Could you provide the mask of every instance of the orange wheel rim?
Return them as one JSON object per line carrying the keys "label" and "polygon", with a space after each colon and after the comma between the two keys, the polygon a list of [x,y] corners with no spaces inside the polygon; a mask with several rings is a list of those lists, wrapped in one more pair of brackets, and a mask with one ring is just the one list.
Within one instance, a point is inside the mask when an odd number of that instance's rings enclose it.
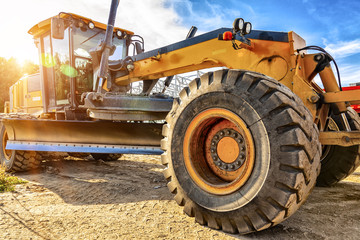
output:
{"label": "orange wheel rim", "polygon": [[193,181],[202,189],[212,194],[219,195],[224,195],[232,193],[238,190],[244,185],[251,175],[253,169],[255,156],[254,142],[250,131],[244,121],[237,115],[229,110],[218,108],[212,108],[199,113],[190,123],[185,133],[183,147],[184,159],[186,168]]}
{"label": "orange wheel rim", "polygon": [[3,135],[2,138],[2,146],[3,150],[2,148],[4,155],[4,157],[8,160],[10,159],[12,154],[12,150],[6,150],[6,145],[8,140],[8,136],[6,130],[5,130]]}

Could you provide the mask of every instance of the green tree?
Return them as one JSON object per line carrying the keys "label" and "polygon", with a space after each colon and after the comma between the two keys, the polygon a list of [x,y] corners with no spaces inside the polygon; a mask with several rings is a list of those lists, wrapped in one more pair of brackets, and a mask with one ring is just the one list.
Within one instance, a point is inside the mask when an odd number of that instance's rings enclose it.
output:
{"label": "green tree", "polygon": [[40,72],[39,71],[39,65],[36,64],[31,61],[27,60],[23,63],[21,71],[22,73],[22,75],[26,74],[30,75],[36,73]]}
{"label": "green tree", "polygon": [[0,57],[0,112],[3,112],[4,108],[4,105],[5,101],[9,100],[9,87],[15,83],[18,80],[25,74],[29,74],[29,75],[34,73],[39,72],[39,66],[29,61],[25,61],[23,65],[19,65],[15,58],[11,58],[7,59],[2,57]]}

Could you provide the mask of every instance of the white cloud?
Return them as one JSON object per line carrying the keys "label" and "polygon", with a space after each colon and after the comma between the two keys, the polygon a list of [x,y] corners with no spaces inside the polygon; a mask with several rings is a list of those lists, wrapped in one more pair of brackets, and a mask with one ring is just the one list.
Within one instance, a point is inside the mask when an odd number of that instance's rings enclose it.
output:
{"label": "white cloud", "polygon": [[[75,13],[92,19],[100,22],[107,23],[111,0],[84,0],[80,1],[68,0],[57,1],[41,0],[20,0],[16,1],[9,1],[0,8],[0,31],[3,32],[0,44],[0,56],[8,58],[13,56],[21,61],[29,59],[37,63],[37,50],[34,45],[32,38],[27,32],[31,27],[41,21],[58,14],[61,11]],[[144,37],[146,50],[149,50],[179,41],[185,38],[188,30],[181,25],[181,19],[177,14],[174,9],[165,7],[165,0],[143,0],[139,1],[127,0],[121,0],[117,13],[116,26],[130,30]]]}
{"label": "white cloud", "polygon": [[[339,67],[340,74],[342,86],[347,86],[351,83],[356,83],[360,82],[360,64],[353,64],[355,65],[349,64],[341,64]],[[323,87],[323,85],[319,76],[318,74],[314,81],[320,86]],[[337,76],[335,67],[333,67],[333,69],[335,76]]]}
{"label": "white cloud", "polygon": [[224,22],[224,18],[222,12],[223,11],[218,11],[219,7],[219,6],[215,4],[211,4],[206,1],[204,1],[203,9],[207,9],[211,11],[209,12],[203,13],[200,11],[196,11],[195,13],[193,3],[189,0],[168,0],[167,3],[171,9],[180,9],[187,19],[191,19],[192,24],[195,25],[201,23],[201,26],[197,26],[203,29],[213,28],[214,25],[218,26],[222,26]]}
{"label": "white cloud", "polygon": [[157,0],[159,1],[149,0],[136,1],[128,0],[121,0],[117,15],[116,25],[135,32],[135,34],[141,35],[145,40],[145,49],[149,50],[173,43],[185,39],[188,31],[181,23],[181,19],[177,14],[173,8],[165,8],[165,0]]}
{"label": "white cloud", "polygon": [[352,65],[345,65],[340,67],[341,79],[344,87],[350,84],[351,83],[355,83],[360,82],[360,65],[356,64]]}
{"label": "white cloud", "polygon": [[356,40],[348,41],[339,41],[341,42],[327,44],[325,39],[325,46],[326,44],[325,50],[329,52],[334,58],[338,58],[339,59],[344,58],[350,56],[354,54],[360,53],[360,39],[354,39]]}
{"label": "white cloud", "polygon": [[360,65],[355,62],[351,61],[351,57],[352,59],[354,54],[355,55],[360,53],[360,39],[356,39],[351,41],[340,41],[336,43],[327,43],[327,40],[323,40],[325,46],[325,50],[329,52],[335,59],[338,63],[341,77],[342,85],[347,86],[352,83],[360,82]]}
{"label": "white cloud", "polygon": [[217,1],[215,4],[215,1],[204,0],[200,1],[180,0],[167,0],[166,3],[173,9],[177,9],[183,15],[179,16],[182,18],[183,22],[189,25],[196,25],[199,29],[200,32],[205,32],[209,31],[214,30],[221,27],[231,27],[233,22],[235,18],[242,17],[247,21],[253,21],[256,17],[255,12],[251,6],[245,3],[240,2],[237,0],[231,0]]}

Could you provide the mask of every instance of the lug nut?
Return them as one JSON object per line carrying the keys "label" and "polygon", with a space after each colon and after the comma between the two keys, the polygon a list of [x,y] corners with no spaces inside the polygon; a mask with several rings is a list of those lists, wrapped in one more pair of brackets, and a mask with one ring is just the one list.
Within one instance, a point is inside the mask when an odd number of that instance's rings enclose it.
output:
{"label": "lug nut", "polygon": [[129,64],[128,66],[127,64],[127,69],[129,72],[133,71],[135,67],[134,66],[133,64]]}

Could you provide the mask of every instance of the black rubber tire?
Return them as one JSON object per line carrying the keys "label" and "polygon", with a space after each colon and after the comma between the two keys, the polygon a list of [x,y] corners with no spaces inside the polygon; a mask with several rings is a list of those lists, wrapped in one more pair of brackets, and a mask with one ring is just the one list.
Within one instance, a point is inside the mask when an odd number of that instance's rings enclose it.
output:
{"label": "black rubber tire", "polygon": [[[360,146],[358,145],[347,147],[337,146],[333,145],[331,146],[324,146],[323,151],[323,155],[321,159],[321,171],[318,177],[317,182],[317,186],[327,187],[333,185],[337,183],[351,174],[359,167],[360,163]],[[360,118],[356,112],[349,106],[346,115],[349,123],[352,130],[360,130]],[[335,116],[335,115],[331,117],[339,130],[344,130],[343,125],[342,127],[340,116]]]}
{"label": "black rubber tire", "polygon": [[71,157],[78,158],[86,158],[91,155],[89,154],[91,153],[76,152],[70,152],[66,153]]}
{"label": "black rubber tire", "polygon": [[[34,151],[18,151],[12,150],[10,154],[5,154],[3,149],[3,135],[6,134],[5,128],[1,122],[0,123],[0,135],[1,139],[0,144],[0,158],[1,166],[4,167],[5,171],[10,172],[12,172],[17,171],[15,172],[27,171],[38,168],[39,164],[40,164],[42,159],[39,153]],[[7,158],[6,155],[10,155]]]}
{"label": "black rubber tire", "polygon": [[95,153],[91,153],[92,157],[96,160],[111,161],[115,161],[119,159],[123,154],[111,154]]}
{"label": "black rubber tire", "polygon": [[58,160],[63,160],[70,155],[66,154],[68,153],[62,152],[55,152],[41,151],[40,153],[40,151],[38,152],[42,159],[47,161]]}
{"label": "black rubber tire", "polygon": [[[184,212],[201,224],[230,233],[247,233],[262,230],[280,223],[294,213],[305,201],[315,185],[317,177],[320,171],[320,161],[321,147],[318,137],[319,132],[313,121],[312,115],[299,98],[285,86],[273,79],[257,73],[238,70],[222,70],[212,73],[206,73],[199,79],[195,79],[180,94],[180,99],[175,101],[163,127],[163,138],[160,145],[164,151],[161,159],[166,168],[163,173],[168,183],[167,185],[179,205],[184,207]],[[193,118],[202,111],[216,107],[230,110],[244,120],[252,133],[255,145],[255,164],[253,172],[246,184],[234,193],[226,195],[215,195],[202,190],[191,178],[184,163],[183,144],[185,132]],[[262,184],[258,185],[254,184],[260,177],[264,177]],[[252,193],[252,199],[243,199],[245,194]],[[236,201],[242,201],[246,203],[238,207]]]}

